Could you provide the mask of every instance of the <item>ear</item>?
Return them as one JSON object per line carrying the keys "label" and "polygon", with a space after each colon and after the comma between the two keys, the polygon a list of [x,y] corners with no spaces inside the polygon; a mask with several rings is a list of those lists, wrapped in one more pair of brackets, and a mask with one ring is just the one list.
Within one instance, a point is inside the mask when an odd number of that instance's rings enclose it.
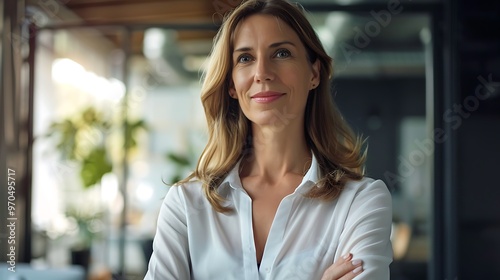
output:
{"label": "ear", "polygon": [[234,99],[238,99],[237,93],[233,82],[231,80],[229,87],[229,93],[230,97],[232,97]]}
{"label": "ear", "polygon": [[321,65],[319,59],[315,59],[317,60],[311,65],[312,74],[310,82],[311,84],[311,89],[313,89],[317,87],[319,85],[320,81],[320,71]]}

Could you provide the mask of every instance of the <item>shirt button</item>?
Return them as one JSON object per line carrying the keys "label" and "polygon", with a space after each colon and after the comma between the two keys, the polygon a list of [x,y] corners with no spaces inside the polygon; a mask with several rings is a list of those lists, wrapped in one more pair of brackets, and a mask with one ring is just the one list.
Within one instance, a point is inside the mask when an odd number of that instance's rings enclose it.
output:
{"label": "shirt button", "polygon": [[271,269],[269,267],[265,269],[266,273],[270,273]]}

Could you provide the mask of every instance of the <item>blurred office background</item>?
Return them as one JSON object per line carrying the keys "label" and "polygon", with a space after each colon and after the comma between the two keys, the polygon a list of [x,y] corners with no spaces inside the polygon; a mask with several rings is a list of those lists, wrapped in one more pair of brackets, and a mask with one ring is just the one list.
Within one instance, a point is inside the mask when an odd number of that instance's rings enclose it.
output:
{"label": "blurred office background", "polygon": [[[15,198],[16,238],[15,257],[19,270],[54,279],[78,279],[78,275],[92,279],[142,279],[146,271],[159,208],[169,184],[190,173],[206,140],[204,113],[200,101],[200,75],[223,15],[241,1],[228,0],[4,0],[0,3],[1,65],[0,132],[1,222],[11,216],[6,202]],[[367,176],[383,179],[393,194],[393,233],[394,261],[391,267],[391,279],[496,279],[500,277],[500,187],[495,176],[500,166],[500,3],[492,1],[414,0],[302,0],[302,4],[328,52],[334,59],[335,72],[332,93],[345,118],[356,131],[368,139]],[[9,264],[9,228],[0,226],[1,280]],[[15,178],[15,193],[9,193],[8,186]]]}

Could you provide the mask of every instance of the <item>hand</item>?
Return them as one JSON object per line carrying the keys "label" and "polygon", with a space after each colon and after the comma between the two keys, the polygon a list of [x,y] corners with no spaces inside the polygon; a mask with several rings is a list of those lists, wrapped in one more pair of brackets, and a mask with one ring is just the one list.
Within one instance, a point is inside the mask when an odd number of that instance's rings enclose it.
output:
{"label": "hand", "polygon": [[362,264],[362,260],[352,260],[353,255],[349,253],[349,254],[344,256],[338,260],[325,271],[321,280],[348,280],[352,279],[363,271]]}

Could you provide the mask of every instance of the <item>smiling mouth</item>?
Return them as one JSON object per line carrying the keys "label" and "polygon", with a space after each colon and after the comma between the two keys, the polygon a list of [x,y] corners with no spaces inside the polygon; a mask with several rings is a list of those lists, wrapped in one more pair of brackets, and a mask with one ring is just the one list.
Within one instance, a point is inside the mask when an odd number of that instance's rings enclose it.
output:
{"label": "smiling mouth", "polygon": [[276,92],[261,92],[256,94],[251,97],[252,100],[258,103],[269,103],[274,101],[284,96],[284,93]]}

